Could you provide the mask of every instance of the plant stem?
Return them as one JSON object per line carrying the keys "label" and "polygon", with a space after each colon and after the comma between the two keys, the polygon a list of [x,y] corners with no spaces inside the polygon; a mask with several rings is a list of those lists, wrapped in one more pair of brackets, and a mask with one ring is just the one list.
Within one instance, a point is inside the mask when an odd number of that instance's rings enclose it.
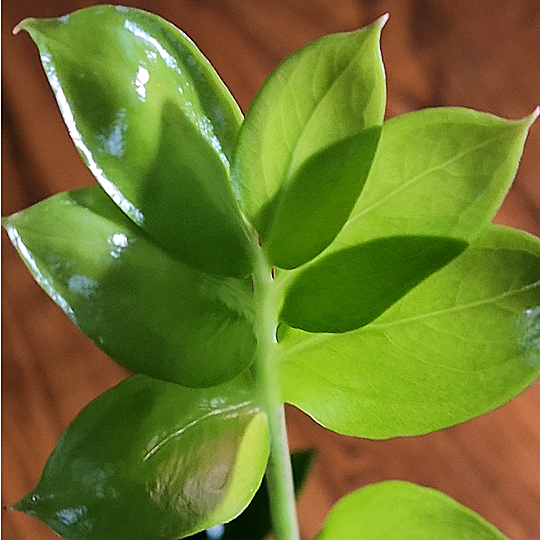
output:
{"label": "plant stem", "polygon": [[300,539],[297,517],[294,488],[285,421],[284,408],[281,404],[270,414],[275,418],[269,419],[270,445],[270,453],[266,476],[268,487],[274,540],[296,540]]}
{"label": "plant stem", "polygon": [[275,363],[274,353],[277,343],[276,336],[278,303],[270,267],[264,257],[262,250],[258,250],[259,256],[254,277],[255,294],[257,299],[256,327],[258,346],[254,367],[254,374],[262,404],[268,418],[270,453],[266,474],[269,497],[274,540],[300,540],[297,516],[292,469],[289,452],[283,402],[280,395],[277,367]]}

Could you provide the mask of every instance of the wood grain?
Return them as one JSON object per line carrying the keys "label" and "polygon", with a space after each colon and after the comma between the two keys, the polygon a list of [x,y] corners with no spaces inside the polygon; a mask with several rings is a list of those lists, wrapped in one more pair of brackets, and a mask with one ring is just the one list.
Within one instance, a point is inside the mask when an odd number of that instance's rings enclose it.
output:
{"label": "wood grain", "polygon": [[[324,34],[356,28],[389,11],[391,16],[382,41],[389,87],[388,117],[426,106],[465,105],[515,119],[529,114],[540,101],[540,4],[535,0],[469,0],[466,4],[443,0],[146,0],[131,4],[161,14],[188,33],[213,63],[245,111],[269,71],[291,51]],[[479,512],[515,540],[540,539],[540,384],[536,384],[515,400],[491,414],[459,426],[422,437],[375,441],[352,439],[327,432],[293,407],[288,410],[291,447],[317,447],[318,459],[299,504],[303,538],[313,539],[332,504],[349,490],[387,478],[405,479],[440,489]],[[79,333],[31,279],[3,235],[2,355],[2,505],[12,503],[33,487],[47,457],[63,429],[86,403],[127,375]],[[2,147],[3,161],[2,203],[4,216],[56,192],[93,183],[69,139],[41,69],[35,48],[27,35],[11,36],[11,29],[26,16],[57,16],[90,4],[83,1],[52,0],[48,2],[4,0],[2,21],[3,91]],[[540,235],[540,126],[535,125],[531,131],[516,183],[496,219]],[[57,537],[35,519],[4,510],[2,514],[2,532],[8,540],[51,540]]]}

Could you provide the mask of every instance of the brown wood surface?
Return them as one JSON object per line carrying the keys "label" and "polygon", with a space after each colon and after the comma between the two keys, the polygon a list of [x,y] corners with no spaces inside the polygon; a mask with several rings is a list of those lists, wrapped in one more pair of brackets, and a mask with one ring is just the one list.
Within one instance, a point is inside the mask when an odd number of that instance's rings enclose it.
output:
{"label": "brown wood surface", "polygon": [[[464,105],[515,119],[529,114],[540,101],[540,3],[536,0],[473,0],[458,2],[448,0],[146,0],[132,5],[157,12],[185,30],[209,57],[245,111],[269,71],[290,52],[325,33],[358,28],[387,11],[392,15],[383,35],[383,52],[387,68],[389,94],[388,117],[425,106]],[[325,431],[297,410],[289,409],[290,440],[293,447],[316,446],[319,457],[299,503],[302,537],[313,538],[332,504],[347,491],[386,478],[405,479],[442,490],[479,512],[515,540],[540,540],[540,384],[536,384],[515,400],[491,414],[456,427],[422,437],[384,441],[355,440]],[[127,375],[80,333],[33,282],[3,234],[2,505],[14,502],[33,486],[46,459],[63,429],[88,401]],[[4,0],[2,27],[3,63],[3,173],[2,196],[4,216],[56,192],[94,182],[72,146],[42,72],[35,48],[27,35],[11,36],[13,26],[27,16],[57,16],[89,4],[83,1]],[[532,128],[517,180],[497,219],[540,235],[540,124]],[[2,532],[7,540],[51,540],[56,537],[34,518],[2,510]]]}

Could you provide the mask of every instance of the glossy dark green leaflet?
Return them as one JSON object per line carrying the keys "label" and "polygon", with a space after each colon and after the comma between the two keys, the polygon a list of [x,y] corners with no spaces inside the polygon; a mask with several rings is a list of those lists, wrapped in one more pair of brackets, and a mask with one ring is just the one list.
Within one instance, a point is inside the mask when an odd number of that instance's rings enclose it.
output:
{"label": "glossy dark green leaflet", "polygon": [[322,530],[315,540],[339,540],[350,538],[359,540],[509,540],[500,531],[470,510],[444,494],[435,490],[400,481],[388,481],[368,486],[345,496],[332,509]]}
{"label": "glossy dark green leaflet", "polygon": [[312,332],[344,332],[356,329],[370,323],[424,279],[447,264],[467,247],[466,242],[450,238],[411,236],[396,236],[389,238],[382,238],[339,251],[333,252],[310,265],[300,273],[287,290],[280,318],[290,326]]}
{"label": "glossy dark green leaflet", "polygon": [[344,434],[374,438],[422,434],[462,422],[494,409],[520,393],[540,375],[540,241],[524,232],[491,225],[478,240],[445,267],[430,276],[371,323],[357,330],[339,334],[309,333],[282,326],[278,334],[281,382],[284,400],[296,405],[326,427]]}
{"label": "glossy dark green leaflet", "polygon": [[211,386],[232,378],[251,364],[256,342],[252,328],[253,298],[249,279],[212,276],[186,266],[158,247],[116,207],[99,186],[58,194],[3,221],[12,241],[37,281],[68,315],[96,344],[120,363],[137,372],[191,386]]}
{"label": "glossy dark green leaflet", "polygon": [[155,242],[181,261],[203,271],[234,276],[247,276],[250,272],[250,244],[243,221],[233,196],[228,172],[233,146],[242,118],[238,106],[211,66],[189,38],[172,25],[155,15],[131,8],[102,5],[78,11],[58,19],[26,19],[18,27],[28,31],[39,47],[44,68],[74,142],[92,172],[115,203],[153,238]]}
{"label": "glossy dark green leaflet", "polygon": [[[287,268],[302,264],[324,249],[340,230],[360,192],[370,167],[379,134],[370,129],[378,127],[383,123],[385,104],[385,80],[379,45],[380,31],[387,18],[383,17],[370,26],[355,32],[326,36],[291,55],[273,72],[262,87],[249,110],[240,132],[232,167],[232,176],[236,196],[244,213],[258,228],[270,263]],[[342,158],[350,159],[349,163],[341,162]],[[337,191],[330,198],[329,190]],[[366,136],[359,135],[366,130]]]}
{"label": "glossy dark green leaflet", "polygon": [[38,486],[12,508],[39,517],[66,540],[174,540],[234,518],[247,506],[262,481],[268,455],[268,437],[266,419],[257,406],[250,373],[245,374],[221,386],[205,389],[192,389],[140,375],[133,376],[91,402],[77,417],[63,435],[48,460]]}

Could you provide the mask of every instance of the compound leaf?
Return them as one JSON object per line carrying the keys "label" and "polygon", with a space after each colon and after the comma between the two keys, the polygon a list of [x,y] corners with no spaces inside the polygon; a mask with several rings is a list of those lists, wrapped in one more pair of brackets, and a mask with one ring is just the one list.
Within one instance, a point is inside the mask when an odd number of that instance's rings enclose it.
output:
{"label": "compound leaf", "polygon": [[229,163],[242,116],[236,103],[211,66],[189,38],[171,24],[155,15],[140,10],[116,6],[101,5],[78,11],[57,19],[26,19],[17,28],[27,30],[38,45],[43,65],[74,143],[97,180],[120,208],[150,235],[155,242],[181,261],[200,270],[234,276],[247,276],[250,272],[249,242],[242,218],[233,195],[229,175]]}
{"label": "compound leaf", "polygon": [[281,380],[284,399],[305,411],[326,427],[344,434],[375,438],[422,434],[465,421],[495,408],[517,395],[540,375],[540,241],[523,232],[491,225],[478,240],[446,266],[426,279],[371,323],[353,331],[336,334],[303,332],[283,325],[278,332]]}
{"label": "compound leaf", "polygon": [[255,339],[252,328],[252,293],[249,279],[209,275],[183,264],[159,247],[119,210],[99,186],[59,194],[7,218],[3,222],[13,243],[38,283],[66,313],[96,344],[117,361],[135,371],[188,386],[211,386],[232,378],[250,365],[255,347]]}
{"label": "compound leaf", "polygon": [[400,481],[388,481],[368,486],[343,497],[333,508],[316,540],[339,540],[347,538],[358,540],[431,540],[437,539],[452,540],[508,540],[505,536],[492,525],[475,513],[444,494],[435,490]]}

